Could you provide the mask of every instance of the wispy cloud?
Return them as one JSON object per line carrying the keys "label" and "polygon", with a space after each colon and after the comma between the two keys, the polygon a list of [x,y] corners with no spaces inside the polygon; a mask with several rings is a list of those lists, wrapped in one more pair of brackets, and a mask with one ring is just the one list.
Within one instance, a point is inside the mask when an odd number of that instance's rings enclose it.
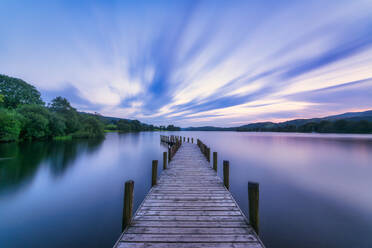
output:
{"label": "wispy cloud", "polygon": [[[58,95],[66,95],[80,110],[100,112],[107,115],[138,119],[157,124],[174,123],[181,126],[211,125],[228,126],[232,124],[263,120],[278,120],[299,117],[320,116],[337,112],[371,108],[372,69],[372,5],[369,1],[211,1],[21,1],[4,0],[0,4],[0,27],[2,34],[0,41],[0,72],[22,78],[37,86],[47,100]],[[18,14],[16,19],[12,13]]]}

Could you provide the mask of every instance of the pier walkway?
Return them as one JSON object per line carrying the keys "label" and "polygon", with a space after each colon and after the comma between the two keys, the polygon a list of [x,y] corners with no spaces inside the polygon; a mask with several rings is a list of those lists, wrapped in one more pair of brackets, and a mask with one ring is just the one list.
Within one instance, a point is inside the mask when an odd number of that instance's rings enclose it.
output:
{"label": "pier walkway", "polygon": [[114,247],[119,248],[141,248],[145,247],[190,248],[200,247],[207,248],[239,248],[243,247],[260,248],[264,246],[248,222],[230,193],[205,158],[196,144],[188,143],[183,143],[169,164],[167,169],[162,172],[156,184],[149,192],[132,219],[131,223],[124,231]]}

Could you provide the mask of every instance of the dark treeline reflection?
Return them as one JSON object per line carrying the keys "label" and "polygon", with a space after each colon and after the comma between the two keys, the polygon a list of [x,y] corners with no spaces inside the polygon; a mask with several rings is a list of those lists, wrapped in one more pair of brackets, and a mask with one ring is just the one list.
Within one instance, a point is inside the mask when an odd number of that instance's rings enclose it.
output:
{"label": "dark treeline reflection", "polygon": [[49,167],[51,174],[57,177],[63,174],[68,168],[74,164],[75,159],[85,153],[91,153],[97,150],[102,143],[103,139],[92,139],[90,140],[79,140],[57,141],[49,141],[14,143],[2,144],[0,147],[0,193],[12,192],[21,188],[33,179],[40,166],[45,165]]}

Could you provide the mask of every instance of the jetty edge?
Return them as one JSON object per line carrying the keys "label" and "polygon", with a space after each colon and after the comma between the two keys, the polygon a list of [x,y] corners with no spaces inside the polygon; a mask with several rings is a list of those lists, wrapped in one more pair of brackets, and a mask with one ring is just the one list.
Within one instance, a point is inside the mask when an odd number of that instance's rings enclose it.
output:
{"label": "jetty edge", "polygon": [[113,247],[118,248],[125,248],[129,247],[140,248],[148,247],[183,248],[194,248],[198,247],[209,248],[223,248],[228,247],[241,248],[245,247],[254,248],[265,247],[258,235],[259,221],[258,215],[259,185],[252,182],[248,182],[249,202],[249,222],[229,191],[229,161],[224,161],[223,165],[224,177],[223,182],[217,175],[217,152],[213,152],[213,166],[210,165],[210,148],[197,138],[196,144],[192,143],[195,139],[178,136],[161,136],[161,141],[169,145],[168,156],[164,155],[162,160],[166,159],[168,163],[163,162],[164,169],[159,178],[157,178],[157,172],[158,160],[153,160],[152,165],[152,187],[132,218],[134,181],[129,180],[125,183],[123,215],[123,232]]}

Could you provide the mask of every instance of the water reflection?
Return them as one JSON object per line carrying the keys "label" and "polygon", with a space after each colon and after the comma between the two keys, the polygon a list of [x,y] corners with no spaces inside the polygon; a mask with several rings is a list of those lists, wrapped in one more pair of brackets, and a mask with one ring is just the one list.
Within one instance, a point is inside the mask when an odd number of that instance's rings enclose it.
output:
{"label": "water reflection", "polygon": [[39,166],[46,164],[48,165],[53,176],[58,176],[63,174],[69,166],[73,165],[76,157],[86,153],[91,153],[98,149],[102,142],[99,138],[98,140],[82,140],[78,141],[74,140],[68,141],[55,141],[31,142],[0,144],[0,158],[8,158],[4,160],[0,160],[0,194],[13,193],[25,186],[32,181]]}

